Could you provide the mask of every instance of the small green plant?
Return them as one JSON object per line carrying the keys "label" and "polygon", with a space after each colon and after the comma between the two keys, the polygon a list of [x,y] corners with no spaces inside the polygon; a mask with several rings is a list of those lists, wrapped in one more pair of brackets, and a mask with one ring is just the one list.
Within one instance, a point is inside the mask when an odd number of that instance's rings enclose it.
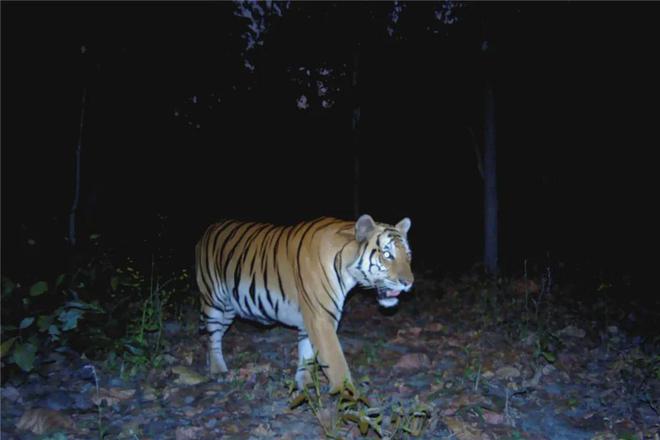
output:
{"label": "small green plant", "polygon": [[2,290],[4,300],[11,297],[20,300],[23,312],[17,325],[10,319],[10,323],[6,324],[7,320],[3,317],[2,335],[3,339],[0,349],[0,356],[7,364],[14,364],[27,373],[32,371],[38,358],[39,349],[42,344],[49,343],[57,347],[67,345],[68,337],[72,332],[77,329],[80,321],[90,314],[103,314],[104,310],[96,303],[90,303],[79,300],[75,292],[60,292],[65,275],[59,275],[51,289],[46,281],[35,282],[28,290],[4,276]]}
{"label": "small green plant", "polygon": [[560,350],[563,345],[560,339],[549,331],[541,331],[540,335],[536,342],[536,346],[534,354],[534,358],[540,357],[544,358],[549,363],[554,363],[556,360],[556,352]]}
{"label": "small green plant", "polygon": [[[350,424],[356,424],[361,434],[366,435],[371,429],[382,437],[382,411],[378,408],[371,408],[368,400],[355,387],[351,382],[345,381],[343,386],[338,395],[334,409],[326,408],[323,402],[324,398],[321,391],[321,368],[316,358],[307,362],[306,367],[310,373],[311,380],[310,384],[297,394],[289,405],[292,410],[306,402],[318,420],[327,438],[332,439],[340,438],[340,428]],[[289,394],[293,393],[295,385],[292,381],[289,390]]]}
{"label": "small green plant", "polygon": [[[345,381],[343,387],[335,398],[335,406],[324,404],[324,399],[334,398],[321,393],[321,368],[316,358],[307,362],[306,366],[310,374],[311,382],[293,398],[290,404],[291,410],[306,403],[319,422],[327,439],[342,439],[341,431],[356,426],[361,435],[366,436],[372,431],[380,438],[394,439],[400,438],[404,435],[419,436],[424,432],[431,418],[431,409],[428,405],[419,402],[416,396],[414,406],[407,408],[398,402],[391,408],[391,426],[393,433],[386,430],[383,425],[384,417],[384,409],[372,405],[363,393],[358,390],[351,382]],[[291,381],[289,385],[289,395],[293,394],[296,385]]]}
{"label": "small green plant", "polygon": [[366,343],[363,348],[364,358],[367,365],[378,363],[380,359],[380,355],[383,351],[383,347],[385,343],[383,339],[379,339],[372,343]]}
{"label": "small green plant", "polygon": [[513,431],[507,439],[508,440],[520,440],[523,438],[520,433],[521,432],[515,431]]}
{"label": "small green plant", "polygon": [[[472,346],[469,344],[462,348],[465,355],[466,365],[461,381],[472,383],[473,389],[475,392],[478,390],[481,379],[482,361],[478,351],[474,350]],[[438,383],[437,379],[435,383]]]}
{"label": "small green plant", "polygon": [[98,436],[99,440],[103,440],[107,433],[108,428],[104,425],[103,420],[102,405],[103,401],[100,399],[100,395],[99,382],[95,367],[92,364],[84,366],[84,368],[90,370],[93,377],[96,389],[97,405],[97,422]]}
{"label": "small green plant", "polygon": [[400,403],[393,408],[393,412],[391,425],[394,430],[389,438],[395,438],[402,433],[405,433],[417,437],[421,435],[427,427],[431,417],[432,410],[429,405],[419,402],[417,395],[414,404],[411,408],[406,408]]}
{"label": "small green plant", "polygon": [[168,277],[163,279],[157,270],[154,258],[152,257],[149,280],[145,278],[140,270],[130,265],[117,269],[118,277],[122,277],[123,281],[117,283],[134,289],[141,300],[133,310],[132,316],[127,327],[127,334],[121,341],[121,347],[124,351],[123,359],[129,366],[127,373],[132,376],[147,367],[158,367],[162,362],[164,322],[168,313],[173,314],[172,298],[178,290],[188,290],[188,274],[186,270],[175,272]]}
{"label": "small green plant", "polygon": [[[88,251],[77,256],[72,269],[50,281],[42,280],[24,286],[6,277],[2,276],[2,341],[0,347],[2,362],[25,372],[31,372],[39,363],[40,357],[59,347],[69,347],[93,359],[97,356],[108,357],[108,365],[119,367],[122,373],[132,375],[148,366],[158,366],[162,360],[164,323],[166,319],[182,315],[179,305],[185,303],[174,297],[180,293],[187,294],[189,286],[189,276],[186,270],[172,271],[170,276],[162,277],[162,267],[156,267],[157,258],[152,257],[151,266],[138,264],[128,257],[122,265],[117,263],[120,259],[101,245],[100,234],[89,236]],[[142,273],[150,273],[147,278]]]}
{"label": "small green plant", "polygon": [[40,440],[67,440],[68,438],[66,434],[61,432],[57,432],[51,435],[45,436]]}

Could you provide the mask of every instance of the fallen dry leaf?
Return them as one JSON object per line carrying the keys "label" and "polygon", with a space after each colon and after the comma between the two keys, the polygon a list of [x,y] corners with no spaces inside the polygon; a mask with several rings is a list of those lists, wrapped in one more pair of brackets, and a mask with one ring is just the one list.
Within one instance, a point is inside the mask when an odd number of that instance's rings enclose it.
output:
{"label": "fallen dry leaf", "polygon": [[199,406],[195,407],[185,408],[183,412],[186,417],[188,418],[192,418],[197,415],[204,411],[206,409],[202,406]]}
{"label": "fallen dry leaf", "polygon": [[558,332],[558,335],[562,336],[566,336],[579,338],[583,338],[586,334],[585,330],[582,329],[572,325],[569,325]]}
{"label": "fallen dry leaf", "polygon": [[175,440],[191,440],[199,438],[202,431],[202,427],[178,427],[175,432]]}
{"label": "fallen dry leaf", "polygon": [[135,389],[127,389],[113,388],[109,389],[101,388],[100,389],[97,395],[96,392],[91,398],[92,402],[96,405],[101,405],[104,400],[108,406],[113,406],[121,401],[129,399],[133,397],[135,393]]}
{"label": "fallen dry leaf", "polygon": [[398,384],[396,388],[397,392],[398,393],[402,395],[408,395],[414,392],[414,390],[403,383],[399,384]]}
{"label": "fallen dry leaf", "polygon": [[482,396],[470,394],[463,394],[456,397],[441,411],[441,415],[446,416],[450,416],[455,415],[458,410],[465,407],[473,407],[482,404],[484,400]]}
{"label": "fallen dry leaf", "polygon": [[179,376],[173,382],[179,385],[193,386],[202,383],[206,382],[209,380],[206,376],[202,375],[191,369],[187,367],[181,365],[172,367],[172,372]]}
{"label": "fallen dry leaf", "polygon": [[424,329],[425,331],[430,332],[438,332],[443,331],[445,327],[443,324],[437,322],[434,322],[427,324]]}
{"label": "fallen dry leaf", "polygon": [[516,378],[520,376],[520,372],[517,368],[510,366],[506,366],[498,369],[495,373],[498,378],[503,379],[509,379]]}
{"label": "fallen dry leaf", "polygon": [[409,338],[417,338],[420,334],[423,328],[419,327],[410,327],[403,329],[399,329],[397,332],[397,337],[400,336],[404,338],[404,339]]}
{"label": "fallen dry leaf", "polygon": [[428,357],[425,353],[409,353],[401,356],[398,362],[394,365],[393,369],[406,370],[413,370],[430,367],[430,361]]}
{"label": "fallen dry leaf", "polygon": [[176,396],[181,392],[181,388],[177,387],[170,387],[172,388],[167,388],[162,391],[162,398],[165,400],[169,400]]}
{"label": "fallen dry leaf", "polygon": [[539,292],[539,287],[537,283],[533,280],[518,279],[512,282],[512,288],[513,292],[520,295],[526,293],[531,294],[535,294]]}
{"label": "fallen dry leaf", "polygon": [[32,409],[26,411],[21,417],[17,424],[17,429],[29,431],[37,435],[41,435],[53,431],[61,429],[66,429],[70,430],[75,428],[74,422],[72,420],[69,416],[53,410],[47,409]]}
{"label": "fallen dry leaf", "polygon": [[618,436],[613,433],[609,432],[600,432],[595,434],[592,438],[592,440],[618,440],[620,436]]}
{"label": "fallen dry leaf", "polygon": [[274,432],[267,426],[262,425],[264,424],[259,424],[257,427],[252,430],[251,434],[258,437],[269,436],[275,435],[274,434]]}
{"label": "fallen dry leaf", "polygon": [[158,397],[158,391],[153,387],[149,385],[145,385],[143,389],[142,390],[142,399],[145,401],[152,401],[157,399]]}
{"label": "fallen dry leaf", "polygon": [[524,387],[537,387],[544,372],[540,369],[538,369],[534,374],[532,378],[530,379],[524,379],[522,385]]}
{"label": "fallen dry leaf", "polygon": [[422,327],[406,327],[406,328],[397,330],[397,333],[395,337],[389,341],[391,343],[418,346],[426,343],[419,337],[422,331]]}
{"label": "fallen dry leaf", "polygon": [[249,377],[253,374],[257,374],[266,372],[266,373],[270,371],[271,365],[267,363],[265,364],[259,364],[249,363],[243,368],[239,368],[239,378],[245,379]]}
{"label": "fallen dry leaf", "polygon": [[453,432],[457,439],[462,440],[482,440],[482,431],[477,428],[466,423],[458,419],[449,417],[446,417],[442,420],[448,428]]}
{"label": "fallen dry leaf", "polygon": [[228,424],[225,428],[226,432],[234,434],[236,434],[240,432],[240,428],[235,424]]}
{"label": "fallen dry leaf", "polygon": [[23,403],[20,393],[16,388],[10,385],[6,385],[5,387],[0,388],[0,393],[3,398],[7,399],[11,402]]}
{"label": "fallen dry leaf", "polygon": [[449,347],[463,348],[467,345],[462,341],[461,341],[454,337],[445,337],[444,339],[444,343]]}
{"label": "fallen dry leaf", "polygon": [[504,424],[505,422],[505,417],[503,414],[484,409],[483,411],[482,409],[482,415],[485,421],[490,424]]}
{"label": "fallen dry leaf", "polygon": [[546,364],[542,369],[543,374],[546,375],[552,374],[553,372],[557,370],[557,368],[550,364]]}

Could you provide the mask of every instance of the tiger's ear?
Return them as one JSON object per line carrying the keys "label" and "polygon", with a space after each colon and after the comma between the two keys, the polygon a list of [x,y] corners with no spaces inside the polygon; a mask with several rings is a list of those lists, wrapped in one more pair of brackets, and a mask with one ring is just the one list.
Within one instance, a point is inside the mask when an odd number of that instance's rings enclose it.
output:
{"label": "tiger's ear", "polygon": [[366,214],[364,214],[358,218],[355,227],[356,238],[359,243],[367,239],[374,229],[375,229],[376,225],[372,217]]}
{"label": "tiger's ear", "polygon": [[411,220],[407,217],[401,220],[395,227],[405,235],[407,235],[408,232],[411,226]]}

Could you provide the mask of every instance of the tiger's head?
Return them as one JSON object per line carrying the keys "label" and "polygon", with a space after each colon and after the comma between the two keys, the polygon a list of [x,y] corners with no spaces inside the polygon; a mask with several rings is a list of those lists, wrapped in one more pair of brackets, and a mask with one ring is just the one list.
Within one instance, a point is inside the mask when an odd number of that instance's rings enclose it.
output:
{"label": "tiger's head", "polygon": [[370,215],[362,215],[355,224],[355,237],[360,246],[360,250],[357,260],[352,266],[351,274],[361,286],[376,289],[379,303],[385,307],[394,307],[398,302],[398,297],[401,292],[410,290],[415,280],[411,268],[411,251],[406,237],[412,223],[409,218],[405,218],[394,226],[375,222]]}

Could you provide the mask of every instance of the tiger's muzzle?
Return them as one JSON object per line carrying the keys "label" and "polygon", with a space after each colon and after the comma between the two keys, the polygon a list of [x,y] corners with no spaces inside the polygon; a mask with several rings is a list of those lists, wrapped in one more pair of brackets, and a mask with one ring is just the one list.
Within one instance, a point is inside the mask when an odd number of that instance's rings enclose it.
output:
{"label": "tiger's muzzle", "polygon": [[412,280],[401,279],[396,283],[395,287],[391,287],[384,285],[376,285],[377,294],[377,298],[380,305],[384,307],[392,307],[398,304],[398,297],[402,291],[408,291],[412,288],[413,282]]}

